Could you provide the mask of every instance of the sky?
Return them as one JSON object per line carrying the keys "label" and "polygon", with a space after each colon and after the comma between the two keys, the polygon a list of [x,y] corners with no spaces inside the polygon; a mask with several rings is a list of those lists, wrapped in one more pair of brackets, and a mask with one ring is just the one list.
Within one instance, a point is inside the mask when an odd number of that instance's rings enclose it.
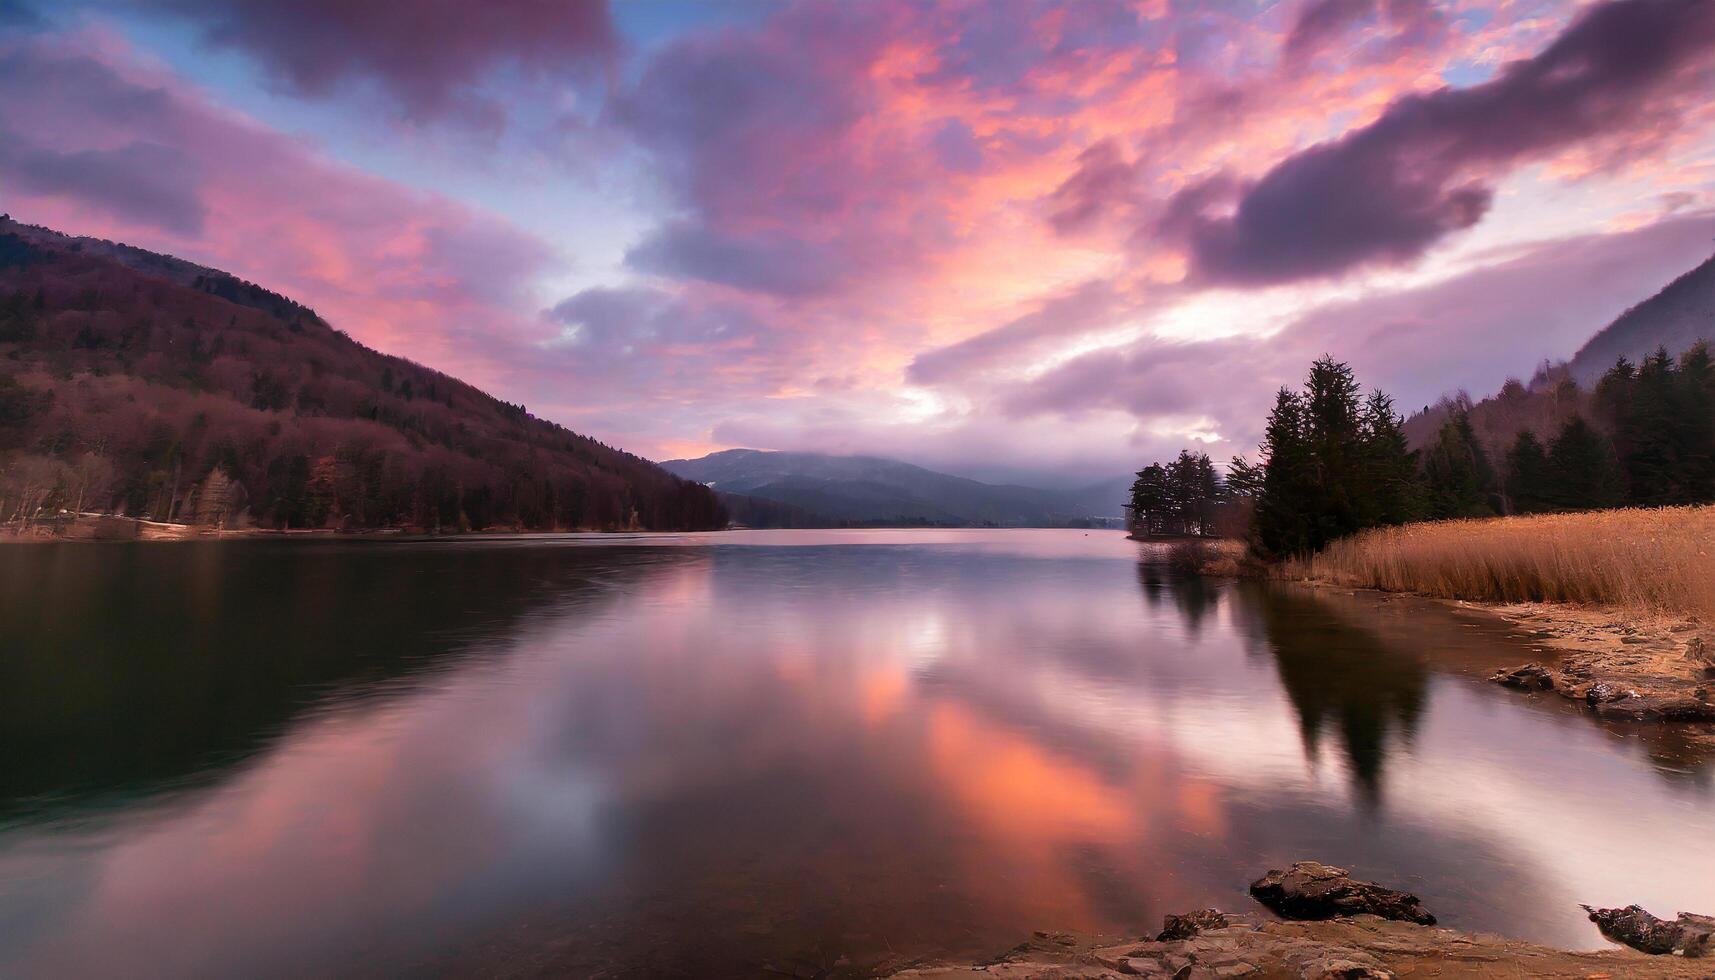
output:
{"label": "sky", "polygon": [[668,2],[664,0],[0,0],[0,209],[21,220],[181,255],[290,294],[363,343],[453,374],[602,441],[660,460],[736,447],[886,455],[974,477],[1063,486],[1127,472],[1189,446],[1219,459],[1254,451],[1273,392],[1330,352],[1410,410],[1462,389],[1480,396],[1574,351],[1593,332],[1715,250],[1715,0],[1085,0]]}

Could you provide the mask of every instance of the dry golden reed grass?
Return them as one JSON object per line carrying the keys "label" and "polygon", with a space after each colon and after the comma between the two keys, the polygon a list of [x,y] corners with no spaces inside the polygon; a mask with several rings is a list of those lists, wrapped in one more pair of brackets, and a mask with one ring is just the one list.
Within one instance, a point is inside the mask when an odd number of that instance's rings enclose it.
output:
{"label": "dry golden reed grass", "polygon": [[1715,505],[1432,522],[1368,531],[1336,542],[1314,557],[1290,563],[1283,571],[1289,577],[1450,598],[1495,602],[1545,601],[1599,604],[1664,615],[1715,615]]}

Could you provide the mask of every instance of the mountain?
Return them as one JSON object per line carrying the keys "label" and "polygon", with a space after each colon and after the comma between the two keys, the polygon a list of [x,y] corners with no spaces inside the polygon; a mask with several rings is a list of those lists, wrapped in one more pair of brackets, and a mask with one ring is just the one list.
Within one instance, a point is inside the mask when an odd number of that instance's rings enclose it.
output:
{"label": "mountain", "polygon": [[1701,339],[1715,343],[1715,256],[1676,279],[1653,296],[1628,310],[1593,336],[1575,355],[1569,364],[1572,377],[1582,386],[1591,387],[1622,355],[1634,364],[1663,346],[1675,357]]}
{"label": "mountain", "polygon": [[1597,331],[1568,362],[1543,365],[1528,384],[1510,379],[1499,393],[1473,403],[1462,394],[1424,409],[1407,420],[1403,429],[1413,449],[1427,447],[1456,408],[1466,410],[1477,438],[1495,459],[1499,459],[1521,431],[1529,430],[1546,442],[1574,416],[1581,416],[1606,432],[1612,422],[1593,396],[1599,378],[1623,355],[1634,365],[1663,347],[1675,358],[1700,341],[1715,343],[1715,257],[1711,257]]}
{"label": "mountain", "polygon": [[116,243],[68,236],[0,216],[0,521],[66,510],[109,512],[160,520],[283,527],[562,528],[694,529],[724,526],[725,517],[714,494],[649,462],[536,417],[448,375],[362,346],[298,302],[218,270]]}
{"label": "mountain", "polygon": [[[773,501],[825,518],[829,524],[969,526],[973,525],[1054,526],[1085,520],[1094,514],[1077,496],[1021,486],[988,484],[881,457],[832,455],[733,449],[698,458],[665,461],[662,466],[676,475],[703,483],[720,492]],[[1117,501],[1110,509],[1117,514]]]}

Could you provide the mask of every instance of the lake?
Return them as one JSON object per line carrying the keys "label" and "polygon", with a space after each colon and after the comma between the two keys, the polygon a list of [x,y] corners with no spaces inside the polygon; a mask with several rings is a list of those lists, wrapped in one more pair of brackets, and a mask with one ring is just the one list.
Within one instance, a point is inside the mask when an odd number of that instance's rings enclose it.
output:
{"label": "lake", "polygon": [[445,975],[720,976],[854,974],[921,956],[989,955],[1041,929],[1136,935],[1157,930],[1163,914],[1207,906],[1251,911],[1245,885],[1268,868],[1314,858],[1420,894],[1444,924],[1585,949],[1603,945],[1576,903],[1715,912],[1715,791],[1709,766],[1663,732],[1595,722],[1561,699],[1534,699],[1485,683],[1488,672],[1541,655],[1493,621],[1419,601],[1174,577],[1158,549],[1103,530],[741,532],[375,543],[329,541],[0,547],[0,975],[7,978]]}

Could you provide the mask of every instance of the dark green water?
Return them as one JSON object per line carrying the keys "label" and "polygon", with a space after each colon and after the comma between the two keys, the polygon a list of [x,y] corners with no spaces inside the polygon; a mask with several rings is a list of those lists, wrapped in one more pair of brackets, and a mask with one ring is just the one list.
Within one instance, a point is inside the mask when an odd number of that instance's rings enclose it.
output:
{"label": "dark green water", "polygon": [[844,975],[913,955],[984,955],[1040,929],[1146,933],[1167,913],[1211,905],[1247,910],[1246,883],[1268,867],[1312,857],[1417,891],[1447,924],[1574,946],[1601,945],[1575,903],[1715,911],[1715,797],[1708,766],[1664,735],[1600,726],[1562,702],[1536,702],[1483,683],[1487,671],[1531,657],[1529,646],[1494,627],[1409,603],[1174,579],[1147,549],[1110,532],[807,532],[422,544],[260,543],[0,547],[0,977],[503,975],[752,976],[765,969]]}

